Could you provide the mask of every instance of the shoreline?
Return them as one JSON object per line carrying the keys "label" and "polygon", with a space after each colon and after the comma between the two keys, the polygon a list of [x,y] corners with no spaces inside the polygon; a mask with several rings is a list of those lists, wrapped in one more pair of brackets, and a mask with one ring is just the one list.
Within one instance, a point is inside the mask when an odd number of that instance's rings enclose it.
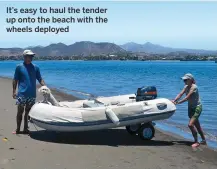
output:
{"label": "shoreline", "polygon": [[[77,100],[81,98],[79,98],[70,94],[68,94],[65,92],[64,92],[57,88],[52,87],[50,88],[52,92],[52,94],[53,94],[58,97],[55,98],[59,101],[63,98],[66,100],[71,101]],[[6,77],[4,77],[0,76],[0,81],[1,79],[5,80],[3,79],[10,80],[11,80],[11,86],[12,84],[12,78]],[[37,89],[41,86],[38,84],[37,87]]]}
{"label": "shoreline", "polygon": [[[131,59],[121,60],[118,59],[114,60],[116,59],[112,60],[113,59],[107,60],[87,60],[83,59],[82,61],[82,59],[74,60],[70,60],[62,59],[64,60],[52,59],[47,59],[42,60],[33,60],[38,62],[43,61],[41,62],[46,61],[59,61],[57,62],[66,61],[70,61],[74,62],[72,61],[78,62],[83,61],[87,62],[85,61],[100,61],[98,62],[103,61],[124,61],[124,62],[128,61],[143,62],[208,62],[217,63],[217,61],[213,60],[168,60],[170,59],[166,60],[162,59],[163,60],[129,60]],[[15,61],[23,61],[22,59],[20,60],[0,60],[0,62]]]}
{"label": "shoreline", "polygon": [[[146,142],[141,140],[137,137],[132,137],[122,128],[111,129],[99,131],[81,132],[72,133],[70,136],[65,134],[58,136],[51,132],[47,132],[34,126],[33,124],[30,124],[30,135],[20,135],[18,136],[10,134],[15,127],[16,109],[15,102],[12,98],[11,94],[12,90],[11,83],[11,78],[0,77],[0,113],[0,136],[1,140],[0,147],[2,151],[0,155],[0,166],[4,168],[29,168],[33,169],[44,168],[49,168],[56,169],[65,168],[69,169],[73,165],[77,168],[88,168],[95,169],[100,166],[104,168],[117,168],[115,166],[122,168],[130,167],[131,168],[144,168],[144,166],[149,168],[164,169],[181,167],[188,168],[216,168],[217,164],[217,152],[214,150],[206,146],[201,146],[194,150],[190,147],[191,142],[178,135],[165,131],[157,129],[155,138],[151,141]],[[61,91],[56,91],[52,87],[52,91],[57,100],[61,101],[66,100],[75,100],[76,98]],[[19,156],[21,152],[23,156]],[[31,152],[31,156],[27,155]]]}

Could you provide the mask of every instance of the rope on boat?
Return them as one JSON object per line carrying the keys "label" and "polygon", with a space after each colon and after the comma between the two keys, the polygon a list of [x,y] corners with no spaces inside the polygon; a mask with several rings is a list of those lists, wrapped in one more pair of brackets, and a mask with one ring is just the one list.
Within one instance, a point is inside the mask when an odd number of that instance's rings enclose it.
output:
{"label": "rope on boat", "polygon": [[33,121],[32,122],[33,126],[35,127],[36,131],[39,131]]}
{"label": "rope on boat", "polygon": [[84,96],[88,96],[92,99],[96,99],[97,97],[97,96],[92,94],[80,91],[69,89],[62,87],[59,88],[61,89],[72,92],[83,95]]}
{"label": "rope on boat", "polygon": [[88,100],[89,98],[89,100],[93,100],[97,103],[101,103],[101,102],[97,100],[98,96],[88,93],[74,90],[63,88],[65,87],[61,87],[59,88],[67,91],[74,92],[78,94],[80,94],[84,96],[89,96]]}

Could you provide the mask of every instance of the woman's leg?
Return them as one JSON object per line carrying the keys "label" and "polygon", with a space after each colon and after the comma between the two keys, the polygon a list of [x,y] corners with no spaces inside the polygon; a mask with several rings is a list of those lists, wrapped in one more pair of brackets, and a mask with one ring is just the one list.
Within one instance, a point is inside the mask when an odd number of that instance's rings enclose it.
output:
{"label": "woman's leg", "polygon": [[195,127],[196,127],[198,132],[200,135],[202,139],[202,142],[206,144],[206,140],[204,134],[200,125],[199,119],[198,118],[195,122]]}
{"label": "woman's leg", "polygon": [[190,129],[194,138],[195,143],[198,143],[198,139],[197,132],[195,128],[195,120],[196,122],[195,118],[191,118],[189,122],[188,126]]}
{"label": "woman's leg", "polygon": [[195,120],[195,124],[194,122],[196,129],[197,127],[197,130],[200,135],[202,139],[202,143],[201,141],[202,144],[206,144],[206,142],[205,137],[200,125],[199,118],[201,114],[202,110],[202,105],[198,105],[195,110],[193,117]]}

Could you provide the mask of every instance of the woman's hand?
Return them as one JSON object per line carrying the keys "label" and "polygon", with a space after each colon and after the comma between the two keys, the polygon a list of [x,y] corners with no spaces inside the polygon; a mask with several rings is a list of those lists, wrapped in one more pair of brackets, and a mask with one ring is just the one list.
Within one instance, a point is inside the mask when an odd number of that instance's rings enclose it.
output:
{"label": "woman's hand", "polygon": [[179,104],[177,101],[173,100],[171,100],[172,103],[176,105]]}
{"label": "woman's hand", "polygon": [[179,102],[175,102],[175,105],[179,104]]}

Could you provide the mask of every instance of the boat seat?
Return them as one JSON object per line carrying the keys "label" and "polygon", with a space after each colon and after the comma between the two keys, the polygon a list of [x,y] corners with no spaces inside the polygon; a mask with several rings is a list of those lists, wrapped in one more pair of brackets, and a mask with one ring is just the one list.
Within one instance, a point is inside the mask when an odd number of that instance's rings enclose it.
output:
{"label": "boat seat", "polygon": [[104,107],[104,104],[102,103],[98,103],[93,100],[89,101],[83,103],[83,107],[86,108],[99,107]]}

